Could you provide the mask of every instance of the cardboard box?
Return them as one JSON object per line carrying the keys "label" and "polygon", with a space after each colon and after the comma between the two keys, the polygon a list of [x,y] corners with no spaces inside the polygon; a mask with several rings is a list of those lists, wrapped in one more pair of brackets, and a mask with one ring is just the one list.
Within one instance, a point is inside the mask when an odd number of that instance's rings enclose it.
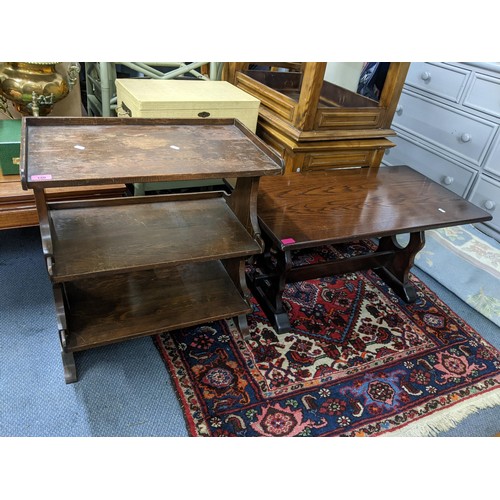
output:
{"label": "cardboard box", "polygon": [[117,114],[121,116],[126,114],[133,117],[166,118],[236,118],[254,133],[256,129],[260,101],[256,98],[226,81],[182,80],[129,79],[116,79],[117,103]]}
{"label": "cardboard box", "polygon": [[0,165],[3,175],[18,174],[19,172],[20,140],[21,140],[21,119],[6,119],[4,120],[0,120]]}

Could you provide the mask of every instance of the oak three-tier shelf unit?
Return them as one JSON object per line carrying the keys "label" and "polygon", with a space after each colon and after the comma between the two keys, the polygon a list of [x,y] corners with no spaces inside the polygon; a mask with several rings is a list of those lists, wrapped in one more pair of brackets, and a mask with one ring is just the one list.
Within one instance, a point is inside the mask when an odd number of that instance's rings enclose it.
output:
{"label": "oak three-tier shelf unit", "polygon": [[[263,250],[256,210],[259,177],[265,175],[279,175],[282,171],[282,159],[236,119],[174,119],[86,117],[82,118],[24,117],[22,128],[20,180],[24,189],[33,189],[39,217],[42,247],[53,288],[66,384],[77,380],[74,352],[134,338],[152,335],[221,319],[233,318],[243,334],[249,333],[246,315],[250,312],[250,293],[245,284],[245,260]],[[220,191],[169,194],[53,202],[47,200],[46,189],[56,187],[192,180],[222,177],[236,179],[235,188],[230,194]]]}

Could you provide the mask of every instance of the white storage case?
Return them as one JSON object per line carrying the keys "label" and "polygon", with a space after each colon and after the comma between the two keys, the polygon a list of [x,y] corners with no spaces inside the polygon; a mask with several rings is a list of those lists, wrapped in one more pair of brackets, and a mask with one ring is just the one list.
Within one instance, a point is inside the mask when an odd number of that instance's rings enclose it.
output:
{"label": "white storage case", "polygon": [[123,79],[117,79],[116,83],[118,114],[127,114],[133,117],[164,118],[236,118],[254,133],[256,129],[260,101],[244,91],[225,81],[181,80]]}

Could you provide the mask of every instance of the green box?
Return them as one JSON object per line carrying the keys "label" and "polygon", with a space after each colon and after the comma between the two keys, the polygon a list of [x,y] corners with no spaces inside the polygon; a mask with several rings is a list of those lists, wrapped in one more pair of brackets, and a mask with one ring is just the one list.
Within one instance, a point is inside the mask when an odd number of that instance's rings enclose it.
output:
{"label": "green box", "polygon": [[19,174],[19,161],[20,151],[21,129],[21,119],[5,119],[0,121],[0,165],[3,175],[15,174]]}

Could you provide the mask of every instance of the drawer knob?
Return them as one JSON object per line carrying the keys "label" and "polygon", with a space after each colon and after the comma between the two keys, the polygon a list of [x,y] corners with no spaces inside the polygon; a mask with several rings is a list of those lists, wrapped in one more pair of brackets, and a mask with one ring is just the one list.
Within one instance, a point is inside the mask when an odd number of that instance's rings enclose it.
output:
{"label": "drawer knob", "polygon": [[450,185],[454,182],[454,178],[451,176],[444,176],[442,182],[446,185]]}
{"label": "drawer knob", "polygon": [[467,133],[463,133],[460,138],[462,142],[466,143],[471,141],[471,135]]}
{"label": "drawer knob", "polygon": [[423,81],[429,81],[431,78],[431,73],[427,71],[423,71],[420,76]]}
{"label": "drawer knob", "polygon": [[486,200],[483,205],[487,210],[493,210],[495,207],[495,202],[491,200]]}
{"label": "drawer knob", "polygon": [[198,112],[198,116],[202,118],[206,118],[210,116],[210,112],[204,111],[199,113]]}
{"label": "drawer knob", "polygon": [[396,108],[396,114],[401,115],[403,111],[403,106],[399,104],[398,104]]}

